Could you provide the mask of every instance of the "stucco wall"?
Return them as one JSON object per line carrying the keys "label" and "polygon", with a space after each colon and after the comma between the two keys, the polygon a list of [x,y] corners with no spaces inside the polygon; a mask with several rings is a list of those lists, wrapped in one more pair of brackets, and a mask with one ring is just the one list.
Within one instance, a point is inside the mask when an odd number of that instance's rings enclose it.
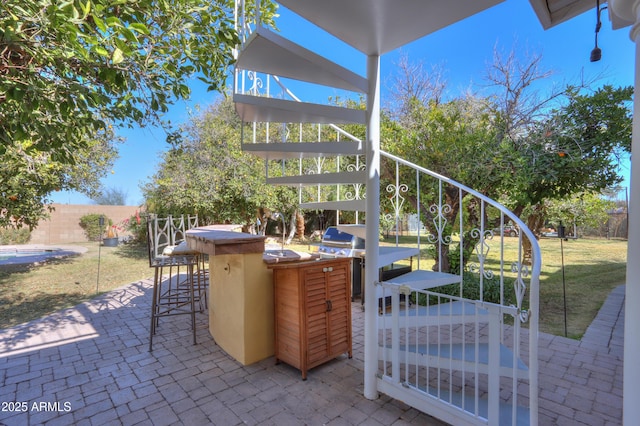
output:
{"label": "stucco wall", "polygon": [[[46,220],[40,222],[38,227],[32,231],[30,243],[39,244],[57,244],[74,243],[87,241],[84,231],[80,226],[80,219],[83,215],[94,213],[103,214],[108,218],[112,220],[114,224],[118,223],[125,219],[130,217],[140,210],[140,206],[118,206],[96,205],[86,205],[52,204],[55,210],[50,213],[50,219]],[[121,232],[120,236],[127,235]]]}

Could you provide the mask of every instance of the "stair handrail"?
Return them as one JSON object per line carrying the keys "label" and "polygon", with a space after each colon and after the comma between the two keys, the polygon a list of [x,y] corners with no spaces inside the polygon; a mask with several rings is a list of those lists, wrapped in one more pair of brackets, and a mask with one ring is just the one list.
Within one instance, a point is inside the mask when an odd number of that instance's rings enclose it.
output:
{"label": "stair handrail", "polygon": [[[529,328],[529,384],[530,389],[538,389],[538,340],[539,318],[539,280],[541,269],[541,253],[538,241],[534,234],[520,218],[502,204],[477,191],[459,182],[387,152],[380,149],[380,156],[430,176],[440,181],[451,185],[481,200],[487,204],[499,210],[503,216],[509,218],[520,230],[520,243],[522,247],[522,238],[527,238],[531,245],[531,254],[529,270],[524,272],[519,266],[517,270],[518,275],[528,276],[529,307],[526,311],[519,300],[517,310],[518,315],[513,318],[517,321],[522,323],[529,322]],[[537,410],[539,397],[537,392],[531,392],[529,396],[529,405],[531,409]],[[537,414],[533,412],[533,417],[537,419]],[[523,291],[520,297],[525,297]],[[502,271],[503,265],[499,267]]]}

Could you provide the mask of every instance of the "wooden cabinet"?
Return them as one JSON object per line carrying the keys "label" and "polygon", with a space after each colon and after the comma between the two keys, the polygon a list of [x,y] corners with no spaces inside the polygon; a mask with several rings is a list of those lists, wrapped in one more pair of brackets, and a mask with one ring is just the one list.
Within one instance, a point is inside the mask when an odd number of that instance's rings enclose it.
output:
{"label": "wooden cabinet", "polygon": [[275,313],[275,356],[277,362],[284,362],[301,370],[303,379],[306,379],[308,370],[346,353],[352,358],[351,305],[350,301],[351,281],[351,258],[340,258],[288,264],[284,263],[270,266],[273,270]]}

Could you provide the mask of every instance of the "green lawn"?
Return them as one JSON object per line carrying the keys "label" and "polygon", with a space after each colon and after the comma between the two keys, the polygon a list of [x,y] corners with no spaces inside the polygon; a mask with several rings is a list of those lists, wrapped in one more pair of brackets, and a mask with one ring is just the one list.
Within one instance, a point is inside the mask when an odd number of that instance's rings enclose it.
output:
{"label": "green lawn", "polygon": [[[567,337],[580,339],[604,302],[611,290],[625,282],[627,241],[617,240],[583,238],[575,240],[562,241],[557,238],[543,238],[539,241],[542,255],[542,267],[540,281],[540,331],[557,335],[564,335],[564,310],[562,252],[564,253],[564,284],[566,288],[567,314]],[[518,238],[505,238],[505,259],[516,259]],[[497,267],[499,249],[494,242],[489,253],[488,264],[494,263]],[[399,245],[410,244],[416,237],[400,237]],[[395,243],[395,238],[390,238],[389,242]]]}
{"label": "green lawn", "polygon": [[[567,328],[569,337],[580,338],[594,318],[611,290],[625,282],[627,241],[596,239],[579,239],[563,241],[564,255],[564,278],[566,289],[567,311]],[[541,239],[541,245],[543,265],[542,269],[540,298],[541,302],[540,313],[540,330],[551,334],[564,335],[564,304],[561,242],[557,239]]]}
{"label": "green lawn", "polygon": [[86,253],[29,267],[17,266],[0,266],[0,328],[16,325],[74,305],[94,297],[96,292],[101,293],[114,289],[128,283],[135,282],[154,275],[149,267],[146,247],[129,245],[121,245],[117,247],[102,247],[99,251],[97,243],[86,242],[75,244],[89,248]]}
{"label": "green lawn", "polygon": [[[28,268],[14,268],[0,267],[0,329],[31,320],[89,299],[100,293],[152,276],[152,271],[148,265],[146,247],[123,244],[115,248],[101,247],[99,263],[97,243],[79,243],[89,249],[85,254],[51,262]],[[568,337],[580,338],[613,288],[625,282],[626,256],[626,241],[595,239],[580,239],[563,242],[564,249],[565,281],[567,297]],[[559,239],[542,239],[540,242],[543,260],[540,297],[540,331],[560,335],[564,335],[564,319],[561,250]],[[308,251],[310,246],[306,244],[288,246],[294,250]],[[516,238],[510,238],[505,250],[515,250]],[[100,266],[100,272],[98,281],[98,262]]]}

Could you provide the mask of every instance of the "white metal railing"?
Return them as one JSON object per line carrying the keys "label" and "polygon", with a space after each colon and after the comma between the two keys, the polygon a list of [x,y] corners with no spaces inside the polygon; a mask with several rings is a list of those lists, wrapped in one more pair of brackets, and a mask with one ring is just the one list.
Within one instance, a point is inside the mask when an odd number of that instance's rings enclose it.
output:
{"label": "white metal railing", "polygon": [[[380,371],[378,383],[380,390],[392,396],[420,406],[421,410],[433,414],[454,424],[508,424],[517,425],[530,424],[532,406],[528,406],[529,395],[520,395],[518,388],[530,385],[530,367],[520,359],[523,355],[518,344],[519,327],[514,328],[510,336],[500,335],[506,317],[517,321],[518,312],[516,308],[444,295],[429,291],[419,291],[382,283],[385,300],[390,299],[390,304],[379,318],[380,336]],[[411,301],[411,306],[402,306],[400,295]]]}
{"label": "white metal railing", "polygon": [[[500,204],[464,185],[388,153],[383,153],[383,169],[392,175],[386,177],[386,199],[380,202],[391,209],[386,218],[395,224],[395,244],[408,240],[408,236],[401,236],[400,219],[407,213],[413,213],[423,221],[410,241],[418,247],[417,269],[441,272],[457,276],[455,285],[432,287],[427,280],[403,285],[380,283],[381,314],[379,318],[381,356],[380,361],[380,388],[397,396],[409,394],[432,407],[434,398],[443,404],[436,406],[450,422],[468,421],[473,424],[537,424],[539,279],[541,264],[539,245],[533,234],[517,216]],[[517,237],[511,237],[504,231],[507,224],[514,226]],[[400,294],[405,295],[401,305]]]}

